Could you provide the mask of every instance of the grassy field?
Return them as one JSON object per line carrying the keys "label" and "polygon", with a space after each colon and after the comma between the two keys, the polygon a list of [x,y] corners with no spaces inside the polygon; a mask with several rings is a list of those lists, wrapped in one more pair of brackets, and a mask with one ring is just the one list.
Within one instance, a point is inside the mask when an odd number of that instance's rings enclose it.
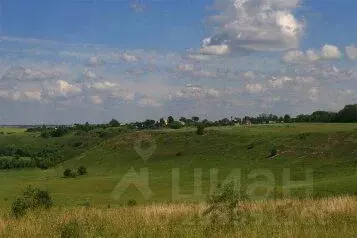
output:
{"label": "grassy field", "polygon": [[15,220],[4,215],[0,220],[0,236],[5,237],[62,237],[100,237],[355,237],[357,230],[357,199],[353,197],[337,197],[328,199],[312,200],[288,200],[256,202],[245,202],[239,204],[239,219],[231,226],[224,226],[202,215],[205,204],[166,204],[144,205],[133,207],[107,208],[54,208],[49,211],[35,211],[19,219]]}
{"label": "grassy field", "polygon": [[[264,205],[261,227],[254,220],[244,224],[244,228],[230,232],[230,236],[257,236],[261,234],[279,236],[292,235],[296,237],[311,234],[318,237],[327,232],[333,236],[343,232],[351,234],[356,231],[352,224],[356,222],[356,208],[357,182],[357,124],[281,124],[277,125],[238,126],[217,128],[207,128],[203,136],[196,135],[195,128],[169,130],[120,132],[114,136],[101,138],[92,134],[76,135],[72,133],[58,138],[42,138],[36,133],[28,133],[0,134],[0,147],[14,146],[27,149],[51,148],[57,150],[65,157],[65,161],[58,166],[46,170],[36,169],[20,169],[0,170],[0,207],[4,214],[0,226],[6,227],[6,234],[19,237],[23,234],[46,234],[50,236],[59,232],[55,223],[63,224],[74,216],[91,238],[102,232],[105,238],[113,234],[124,234],[128,237],[169,236],[170,232],[179,236],[206,236],[211,233],[216,237],[227,233],[223,230],[208,231],[206,226],[196,225],[190,230],[181,223],[184,218],[194,219],[199,212],[199,207],[216,188],[218,184],[233,178],[238,181],[240,196],[245,199],[248,207],[260,203],[256,200],[269,200],[272,208]],[[7,216],[11,203],[28,184],[46,189],[51,193],[55,206],[49,213],[39,211],[15,221]],[[303,223],[297,209],[312,205],[318,214],[311,215],[313,220],[320,219],[325,223],[313,226]],[[72,178],[63,178],[63,171],[68,168],[75,169],[82,165],[88,169],[88,175]],[[337,212],[321,214],[322,209],[329,209],[329,201],[342,208]],[[133,208],[121,207],[133,199],[140,205]],[[292,200],[282,207],[275,204],[290,199],[308,199],[303,201]],[[36,230],[30,227],[41,217]],[[119,228],[127,225],[131,227],[130,231]],[[188,209],[183,208],[183,203],[191,204]],[[99,219],[99,223],[93,224],[91,219]],[[142,224],[137,224],[140,219],[147,220]],[[153,218],[143,218],[143,213]],[[22,228],[13,232],[14,226]],[[308,200],[322,198],[328,200]],[[271,217],[276,217],[276,221],[271,221]],[[291,217],[284,219],[289,213]],[[279,232],[273,232],[279,227]],[[301,181],[296,183],[289,181]]]}
{"label": "grassy field", "polygon": [[[28,184],[46,188],[53,194],[56,205],[75,206],[89,203],[93,205],[120,205],[130,199],[134,199],[141,203],[199,201],[205,200],[215,182],[221,182],[229,175],[235,175],[240,179],[242,196],[247,193],[247,189],[260,179],[254,177],[254,172],[259,174],[275,188],[268,196],[274,198],[281,198],[285,187],[290,188],[283,176],[290,169],[291,180],[306,181],[291,192],[293,196],[305,197],[305,189],[313,185],[313,195],[319,197],[346,194],[355,195],[357,191],[356,157],[357,153],[357,124],[292,124],[290,125],[271,125],[246,127],[212,128],[207,130],[204,136],[197,136],[193,129],[169,131],[135,132],[124,133],[107,140],[92,138],[87,147],[63,149],[69,159],[59,166],[47,170],[31,169],[0,171],[1,180],[0,187],[0,206],[7,207],[16,195]],[[0,135],[0,145],[19,144],[26,147],[57,146],[62,149],[80,139],[85,143],[91,138],[70,135],[59,138],[43,139],[34,134],[23,133],[15,135]],[[65,168],[75,168],[81,165],[87,166],[88,175],[71,179],[61,177]],[[131,186],[121,195],[120,181],[129,174],[145,178],[135,186]],[[151,145],[155,144],[150,158],[141,158],[140,153],[146,152],[145,148],[138,152],[134,146],[141,140],[149,140]],[[262,189],[255,189],[256,198],[266,193],[265,184]],[[148,186],[153,196],[140,192]],[[269,159],[272,148],[276,148],[277,155]],[[186,197],[172,193],[177,187]],[[312,170],[313,179],[307,180],[306,175]],[[195,178],[199,186],[194,196]]]}

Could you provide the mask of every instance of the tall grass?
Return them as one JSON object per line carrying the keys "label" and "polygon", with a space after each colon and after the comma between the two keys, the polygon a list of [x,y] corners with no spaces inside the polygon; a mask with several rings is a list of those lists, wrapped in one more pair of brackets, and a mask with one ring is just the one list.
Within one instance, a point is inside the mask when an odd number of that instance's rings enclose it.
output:
{"label": "tall grass", "polygon": [[67,233],[72,231],[66,225],[71,224],[75,226],[76,237],[304,237],[354,237],[357,233],[357,198],[345,196],[315,200],[283,200],[240,203],[240,219],[231,228],[225,228],[215,225],[201,213],[207,208],[206,204],[160,204],[130,207],[104,208],[53,208],[48,211],[44,210],[32,212],[19,219],[14,218],[4,213],[0,219],[0,237],[60,237],[65,228]]}

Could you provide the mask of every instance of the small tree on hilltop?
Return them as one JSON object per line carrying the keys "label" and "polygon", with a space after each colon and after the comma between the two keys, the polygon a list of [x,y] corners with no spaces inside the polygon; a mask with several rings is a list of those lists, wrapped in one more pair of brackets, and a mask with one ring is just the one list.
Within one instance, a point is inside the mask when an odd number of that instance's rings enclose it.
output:
{"label": "small tree on hilltop", "polygon": [[197,135],[203,135],[204,133],[204,125],[203,124],[199,124],[197,127],[197,132],[196,130]]}
{"label": "small tree on hilltop", "polygon": [[80,166],[77,171],[78,175],[83,175],[87,174],[87,171],[85,167],[84,166]]}
{"label": "small tree on hilltop", "polygon": [[109,123],[109,125],[113,127],[117,127],[121,125],[120,124],[116,119],[112,119]]}

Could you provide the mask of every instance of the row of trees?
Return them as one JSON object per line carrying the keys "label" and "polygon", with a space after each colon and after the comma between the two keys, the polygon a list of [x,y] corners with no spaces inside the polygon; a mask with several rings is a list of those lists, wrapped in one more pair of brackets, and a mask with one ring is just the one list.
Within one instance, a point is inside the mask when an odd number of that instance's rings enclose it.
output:
{"label": "row of trees", "polygon": [[272,114],[261,114],[255,117],[253,116],[246,116],[242,118],[232,117],[214,121],[210,121],[206,119],[201,120],[200,118],[196,116],[189,118],[181,117],[177,120],[172,116],[168,116],[167,120],[161,117],[158,121],[150,119],[129,123],[123,125],[115,119],[112,119],[108,124],[89,124],[88,122],[84,124],[74,124],[74,126],[60,126],[53,128],[40,127],[34,128],[29,128],[27,132],[34,132],[36,131],[41,132],[41,137],[60,137],[72,131],[83,131],[88,132],[97,129],[104,129],[121,126],[130,129],[136,129],[140,130],[147,129],[153,129],[168,128],[177,129],[186,126],[196,126],[202,123],[205,127],[216,126],[228,126],[238,124],[248,124],[283,123],[307,123],[311,122],[332,123],[342,123],[357,122],[357,104],[347,105],[341,110],[337,112],[321,111],[316,111],[311,114],[301,114],[295,117],[292,117],[286,113],[284,116],[280,116]]}

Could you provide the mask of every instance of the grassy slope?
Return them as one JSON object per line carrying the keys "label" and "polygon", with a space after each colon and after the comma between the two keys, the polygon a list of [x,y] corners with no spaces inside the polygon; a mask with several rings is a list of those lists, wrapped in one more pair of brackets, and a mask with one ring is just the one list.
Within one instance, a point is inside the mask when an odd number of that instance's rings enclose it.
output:
{"label": "grassy slope", "polygon": [[54,208],[49,211],[38,211],[32,212],[17,220],[4,216],[0,216],[0,237],[60,237],[65,225],[72,221],[77,221],[79,236],[72,237],[355,237],[357,230],[357,201],[356,197],[336,197],[322,200],[285,200],[262,202],[245,202],[239,205],[239,219],[233,227],[225,227],[201,215],[205,207],[204,204],[160,204],[131,207],[109,208],[102,209],[94,208]]}
{"label": "grassy slope", "polygon": [[[241,169],[242,192],[246,191],[245,187],[255,181],[247,178],[248,173],[258,169],[271,171],[276,180],[277,198],[280,194],[283,168],[290,168],[293,179],[300,180],[304,179],[306,169],[311,168],[314,172],[314,193],[323,196],[335,194],[355,194],[357,190],[356,157],[357,149],[357,124],[301,124],[297,125],[272,125],[247,127],[215,128],[209,129],[204,137],[196,135],[193,129],[172,130],[165,130],[150,132],[133,132],[119,135],[87,150],[70,152],[68,156],[76,156],[59,167],[47,170],[30,169],[17,171],[0,171],[0,178],[0,206],[7,206],[26,184],[33,184],[48,188],[53,195],[56,204],[68,206],[75,206],[88,202],[97,206],[110,204],[114,205],[133,198],[140,202],[146,202],[140,193],[134,188],[129,188],[121,199],[114,199],[116,186],[124,174],[133,166],[138,172],[140,168],[148,168],[150,187],[155,194],[147,202],[179,200],[176,197],[172,198],[172,168],[180,168],[180,192],[184,194],[193,194],[193,185],[194,168],[202,169],[202,187],[204,196],[199,199],[204,199],[209,192],[210,182],[210,169],[218,168],[220,180],[224,179],[234,168]],[[154,138],[157,145],[156,151],[148,161],[144,161],[134,150],[134,144],[140,138]],[[40,139],[26,134],[21,136],[24,144],[29,143],[40,146],[44,143],[56,143],[60,140],[64,143],[79,138],[66,137],[59,139]],[[61,178],[64,168],[74,168],[80,165],[85,165],[88,169],[89,175],[72,179]],[[279,155],[272,159],[267,158],[273,146],[278,149]],[[9,143],[9,135],[0,138],[0,144]],[[301,191],[297,191],[295,195],[304,196]],[[182,156],[176,156],[177,152],[182,152]],[[252,143],[253,148],[249,148]]]}

